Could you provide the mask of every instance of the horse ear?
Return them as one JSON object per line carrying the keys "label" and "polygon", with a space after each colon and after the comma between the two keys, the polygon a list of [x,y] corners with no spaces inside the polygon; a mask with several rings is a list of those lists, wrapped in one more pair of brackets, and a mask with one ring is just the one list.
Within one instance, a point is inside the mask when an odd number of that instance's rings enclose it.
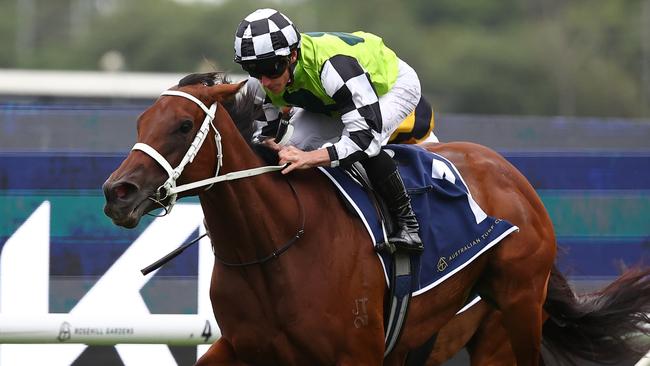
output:
{"label": "horse ear", "polygon": [[238,83],[228,84],[222,84],[218,85],[217,98],[222,101],[228,100],[232,99],[241,88],[246,84],[247,80]]}

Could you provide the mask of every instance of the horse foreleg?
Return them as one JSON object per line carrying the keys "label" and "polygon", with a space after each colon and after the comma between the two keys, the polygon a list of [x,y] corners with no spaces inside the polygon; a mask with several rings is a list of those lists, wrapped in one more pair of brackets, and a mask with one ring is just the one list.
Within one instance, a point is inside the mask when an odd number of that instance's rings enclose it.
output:
{"label": "horse foreleg", "polygon": [[234,350],[229,341],[224,338],[221,338],[214,342],[208,350],[195,364],[195,366],[245,366],[245,364],[237,360]]}

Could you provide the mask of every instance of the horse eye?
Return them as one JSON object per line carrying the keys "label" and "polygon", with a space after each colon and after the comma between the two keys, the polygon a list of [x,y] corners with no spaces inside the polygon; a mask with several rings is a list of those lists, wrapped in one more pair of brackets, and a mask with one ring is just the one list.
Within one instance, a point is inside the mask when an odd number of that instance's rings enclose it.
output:
{"label": "horse eye", "polygon": [[189,120],[183,120],[179,129],[180,132],[185,134],[190,132],[192,130],[193,126],[193,122]]}

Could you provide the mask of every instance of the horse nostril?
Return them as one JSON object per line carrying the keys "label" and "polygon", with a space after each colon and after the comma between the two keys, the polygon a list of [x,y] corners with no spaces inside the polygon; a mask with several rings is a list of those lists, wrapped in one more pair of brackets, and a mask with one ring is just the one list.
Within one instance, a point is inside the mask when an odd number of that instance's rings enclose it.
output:
{"label": "horse nostril", "polygon": [[128,193],[128,188],[124,185],[120,185],[114,188],[114,190],[115,194],[117,199],[123,199]]}
{"label": "horse nostril", "polygon": [[126,182],[118,182],[111,187],[105,190],[105,194],[108,201],[119,200],[123,201],[129,199],[132,195],[138,191],[138,187],[132,183]]}

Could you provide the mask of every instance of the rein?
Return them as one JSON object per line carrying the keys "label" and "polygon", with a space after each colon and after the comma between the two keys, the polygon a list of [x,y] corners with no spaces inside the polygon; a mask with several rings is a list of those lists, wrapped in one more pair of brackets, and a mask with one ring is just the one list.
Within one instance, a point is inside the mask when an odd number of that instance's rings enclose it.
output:
{"label": "rein", "polygon": [[239,263],[227,262],[219,256],[213,246],[215,257],[222,264],[229,267],[243,267],[262,264],[277,258],[291,247],[304,233],[305,219],[304,208],[295,188],[287,178],[287,181],[298,204],[299,210],[299,214],[301,225],[294,236],[289,239],[284,245],[277,249],[267,256],[256,260]]}
{"label": "rein", "polygon": [[[294,236],[287,241],[283,246],[278,249],[273,251],[270,255],[260,259],[247,262],[239,263],[227,262],[217,255],[215,248],[213,247],[213,252],[217,260],[224,265],[230,267],[244,267],[254,265],[262,264],[277,258],[291,247],[304,233],[305,218],[304,209],[296,190],[289,180],[287,181],[298,204],[299,210],[299,215],[301,219],[301,225]],[[141,270],[142,275],[146,275],[159,268],[179,255],[186,249],[207,235],[207,233],[204,233],[191,241],[182,245],[145,268]]]}

